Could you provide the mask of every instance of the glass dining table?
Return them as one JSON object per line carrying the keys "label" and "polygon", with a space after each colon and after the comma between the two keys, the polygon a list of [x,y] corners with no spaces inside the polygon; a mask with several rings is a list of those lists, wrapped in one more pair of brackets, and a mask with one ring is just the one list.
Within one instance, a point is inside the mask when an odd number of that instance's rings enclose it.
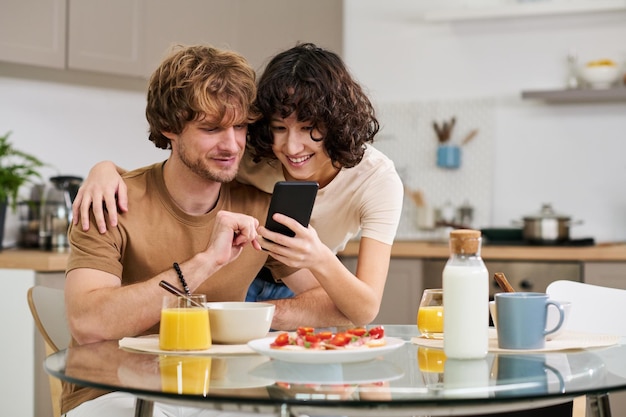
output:
{"label": "glass dining table", "polygon": [[135,417],[151,416],[154,402],[159,402],[219,410],[266,413],[281,416],[404,416],[427,415],[432,416],[486,414],[537,408],[565,403],[579,396],[587,396],[593,417],[606,417],[611,415],[607,393],[626,389],[626,341],[607,347],[536,353],[489,353],[486,358],[478,360],[447,360],[441,350],[417,345],[410,340],[419,334],[415,325],[386,325],[385,330],[387,336],[405,341],[398,348],[362,361],[341,360],[335,363],[296,362],[273,359],[255,352],[213,355],[183,355],[141,352],[120,348],[117,341],[102,342],[65,349],[47,357],[43,366],[48,373],[64,381],[86,387],[131,393],[137,398]]}

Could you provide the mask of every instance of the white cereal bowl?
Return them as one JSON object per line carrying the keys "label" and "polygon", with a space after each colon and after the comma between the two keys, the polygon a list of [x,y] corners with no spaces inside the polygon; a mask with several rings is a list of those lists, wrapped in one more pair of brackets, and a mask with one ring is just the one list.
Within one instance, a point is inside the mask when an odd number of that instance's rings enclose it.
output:
{"label": "white cereal bowl", "polygon": [[273,304],[268,303],[250,302],[209,302],[205,304],[209,310],[209,320],[211,331],[212,342],[216,344],[245,344],[250,341],[256,339],[266,337],[270,328],[275,308]]}
{"label": "white cereal bowl", "polygon": [[590,87],[596,89],[609,88],[619,80],[621,73],[620,66],[616,65],[585,65],[580,68],[580,76]]}
{"label": "white cereal bowl", "polygon": [[[564,331],[567,325],[568,318],[570,314],[571,310],[572,303],[569,301],[557,301],[562,305],[564,309],[565,314],[563,323],[560,329],[546,337],[548,341],[549,340],[554,339]],[[553,306],[548,308],[548,316],[546,322],[546,328],[551,329],[557,325],[559,319],[559,315],[556,309]],[[495,328],[497,328],[497,317],[495,301],[489,301],[489,309],[493,323]]]}

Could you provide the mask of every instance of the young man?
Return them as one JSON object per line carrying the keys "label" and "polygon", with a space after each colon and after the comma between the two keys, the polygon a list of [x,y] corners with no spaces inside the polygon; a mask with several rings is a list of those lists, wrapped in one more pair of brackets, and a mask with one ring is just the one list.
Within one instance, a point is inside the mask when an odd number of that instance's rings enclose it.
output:
{"label": "young man", "polygon": [[[166,161],[126,173],[124,177],[128,190],[128,204],[135,208],[119,217],[118,226],[101,235],[93,224],[87,232],[76,226],[69,230],[71,253],[67,269],[65,290],[67,315],[73,337],[72,344],[82,344],[133,336],[157,333],[163,296],[169,295],[158,285],[162,279],[182,290],[186,287],[193,293],[205,293],[208,301],[243,300],[250,283],[264,264],[278,277],[296,276],[296,271],[276,262],[258,244],[256,229],[267,212],[270,195],[234,181],[246,142],[247,125],[258,117],[252,104],[256,93],[254,72],[241,55],[204,46],[193,46],[178,49],[160,65],[151,78],[148,89],[146,115],[150,128],[149,139],[159,148],[172,150]],[[347,321],[336,309],[320,287],[304,292],[301,299],[277,304],[274,328],[293,328],[298,325],[320,326],[315,317],[341,324]],[[83,415],[123,415],[133,397],[117,393],[102,396],[104,392],[65,384],[61,407],[68,417]]]}

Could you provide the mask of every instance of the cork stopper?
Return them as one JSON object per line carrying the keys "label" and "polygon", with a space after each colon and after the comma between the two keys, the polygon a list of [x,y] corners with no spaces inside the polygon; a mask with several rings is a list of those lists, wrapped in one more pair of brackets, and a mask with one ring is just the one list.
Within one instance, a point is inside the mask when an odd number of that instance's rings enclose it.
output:
{"label": "cork stopper", "polygon": [[450,232],[450,249],[451,253],[460,254],[476,254],[480,252],[481,234],[480,230],[464,229],[458,229]]}

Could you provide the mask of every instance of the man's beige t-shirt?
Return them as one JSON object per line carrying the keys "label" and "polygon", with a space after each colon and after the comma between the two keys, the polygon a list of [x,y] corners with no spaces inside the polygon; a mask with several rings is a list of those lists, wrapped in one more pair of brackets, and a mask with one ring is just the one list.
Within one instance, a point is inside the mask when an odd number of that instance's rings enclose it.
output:
{"label": "man's beige t-shirt", "polygon": [[[172,200],[165,186],[163,178],[163,162],[124,174],[124,179],[128,189],[128,212],[118,215],[118,227],[109,229],[104,235],[98,232],[92,217],[90,229],[85,233],[80,226],[71,228],[69,234],[71,249],[67,271],[79,268],[90,268],[107,272],[120,277],[123,286],[149,279],[166,270],[171,269],[174,262],[182,263],[207,248],[217,212],[223,210],[248,214],[264,222],[271,196],[251,186],[235,182],[222,185],[216,206],[209,212],[200,216],[191,216],[182,211]],[[264,252],[255,250],[251,245],[247,245],[237,259],[224,267],[210,277],[193,292],[206,294],[208,301],[243,301],[250,284],[264,264],[278,277],[286,276],[295,271],[275,261]],[[64,386],[64,396],[62,404],[64,412],[97,395],[92,389],[91,394],[76,392],[68,396],[77,387]],[[144,333],[149,334],[158,333],[158,324]]]}

